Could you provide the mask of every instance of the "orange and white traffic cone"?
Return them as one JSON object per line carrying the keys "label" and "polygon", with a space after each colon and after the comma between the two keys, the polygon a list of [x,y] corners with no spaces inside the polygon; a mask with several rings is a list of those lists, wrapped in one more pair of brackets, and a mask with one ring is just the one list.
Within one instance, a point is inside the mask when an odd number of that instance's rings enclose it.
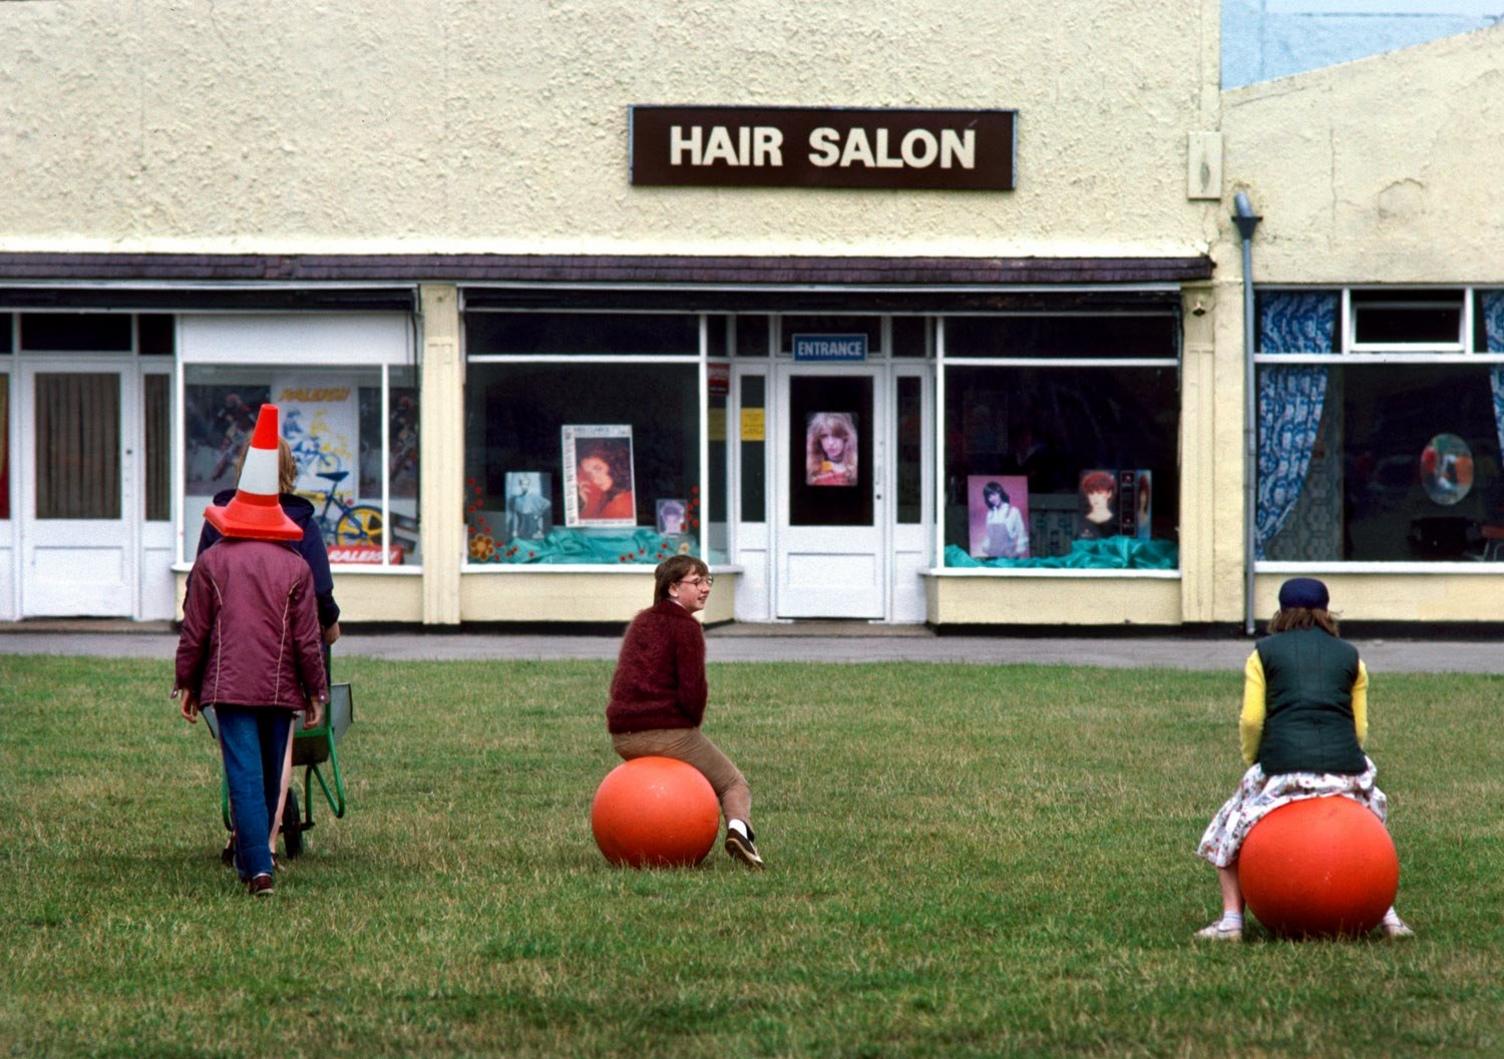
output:
{"label": "orange and white traffic cone", "polygon": [[279,415],[277,405],[266,403],[260,406],[255,430],[244,460],[235,496],[223,507],[209,506],[204,516],[224,537],[276,541],[294,541],[302,538],[303,530],[283,512],[279,500],[278,447]]}

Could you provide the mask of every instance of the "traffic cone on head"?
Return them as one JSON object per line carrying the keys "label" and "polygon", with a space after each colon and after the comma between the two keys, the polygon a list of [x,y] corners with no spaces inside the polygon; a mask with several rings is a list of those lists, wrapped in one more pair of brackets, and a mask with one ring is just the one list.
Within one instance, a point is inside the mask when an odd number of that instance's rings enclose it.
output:
{"label": "traffic cone on head", "polygon": [[235,495],[224,507],[209,505],[204,516],[224,537],[274,541],[294,541],[302,538],[304,531],[283,512],[279,499],[278,446],[279,417],[277,405],[266,403],[261,405],[251,443],[245,455]]}

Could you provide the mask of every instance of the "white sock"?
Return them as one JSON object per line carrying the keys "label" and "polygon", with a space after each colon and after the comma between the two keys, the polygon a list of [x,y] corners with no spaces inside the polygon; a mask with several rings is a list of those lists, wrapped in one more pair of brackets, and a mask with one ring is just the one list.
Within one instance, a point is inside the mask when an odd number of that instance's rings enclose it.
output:
{"label": "white sock", "polygon": [[743,838],[748,838],[748,828],[744,821],[737,819],[731,819],[727,823],[728,830],[735,830],[740,833]]}
{"label": "white sock", "polygon": [[1391,905],[1384,915],[1382,921],[1385,925],[1395,926],[1399,925],[1403,922],[1398,915],[1394,907]]}
{"label": "white sock", "polygon": [[1230,928],[1235,927],[1242,928],[1244,918],[1243,913],[1231,911],[1224,911],[1218,925]]}

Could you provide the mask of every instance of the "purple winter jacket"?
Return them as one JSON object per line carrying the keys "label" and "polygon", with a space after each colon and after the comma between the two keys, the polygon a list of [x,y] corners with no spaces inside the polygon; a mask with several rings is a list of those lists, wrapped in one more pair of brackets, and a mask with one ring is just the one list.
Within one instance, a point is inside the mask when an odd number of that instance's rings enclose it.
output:
{"label": "purple winter jacket", "polygon": [[306,699],[326,701],[328,696],[311,570],[299,554],[286,544],[229,538],[198,556],[188,588],[176,660],[176,688],[195,690],[201,703],[305,709]]}

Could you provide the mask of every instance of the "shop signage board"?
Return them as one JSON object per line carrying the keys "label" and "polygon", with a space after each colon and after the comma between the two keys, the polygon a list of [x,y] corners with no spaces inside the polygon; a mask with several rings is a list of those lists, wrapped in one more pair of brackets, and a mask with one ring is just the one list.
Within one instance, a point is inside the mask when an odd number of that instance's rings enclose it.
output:
{"label": "shop signage board", "polygon": [[860,333],[847,334],[794,334],[791,339],[793,355],[796,362],[858,362],[867,360],[868,350],[868,335]]}
{"label": "shop signage board", "polygon": [[630,173],[634,186],[741,186],[966,190],[1013,190],[1015,183],[1016,111],[640,105],[629,107]]}

